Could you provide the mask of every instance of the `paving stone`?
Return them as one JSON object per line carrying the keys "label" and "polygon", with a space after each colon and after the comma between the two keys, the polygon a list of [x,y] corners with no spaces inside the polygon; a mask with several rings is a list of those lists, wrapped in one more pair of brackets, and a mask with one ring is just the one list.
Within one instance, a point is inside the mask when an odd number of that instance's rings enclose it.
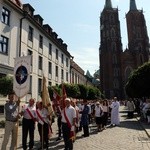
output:
{"label": "paving stone", "polygon": [[[90,136],[85,138],[80,136],[84,133],[80,132],[77,135],[76,141],[74,143],[74,150],[135,150],[133,149],[140,150],[150,150],[150,139],[141,125],[137,120],[136,118],[130,119],[126,119],[126,113],[123,113],[124,109],[124,105],[120,108],[121,112],[120,114],[121,120],[121,122],[119,126],[113,127],[108,127],[107,129],[97,133],[95,124],[90,125]],[[56,120],[52,127],[54,132],[49,142],[49,150],[62,150],[64,149],[64,145],[63,140],[56,142],[57,134],[57,128],[56,124]],[[39,147],[39,135],[36,126],[35,135],[35,150]],[[18,150],[22,150],[21,145],[21,127],[19,127],[18,136]],[[1,144],[3,139],[4,129],[0,129],[0,146]],[[8,149],[9,149],[10,142],[9,140]]]}

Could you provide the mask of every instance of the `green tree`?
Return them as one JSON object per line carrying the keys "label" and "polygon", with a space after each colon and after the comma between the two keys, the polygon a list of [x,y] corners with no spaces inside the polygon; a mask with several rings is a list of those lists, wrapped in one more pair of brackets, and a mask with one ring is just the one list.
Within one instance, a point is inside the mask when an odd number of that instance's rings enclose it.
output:
{"label": "green tree", "polygon": [[150,97],[150,86],[149,88],[150,82],[150,62],[146,63],[139,67],[134,71],[133,72],[129,77],[128,81],[125,87],[127,95],[130,97],[134,97],[138,98],[145,97]]}
{"label": "green tree", "polygon": [[[78,85],[76,84],[64,84],[65,89],[66,91],[67,97],[71,97],[76,98],[80,95],[80,91]],[[60,87],[62,86],[61,84]]]}
{"label": "green tree", "polygon": [[78,84],[78,85],[80,92],[79,98],[84,99],[86,99],[88,96],[88,90],[87,86],[86,86],[82,84]]}
{"label": "green tree", "polygon": [[7,77],[4,77],[0,78],[0,94],[4,96],[8,95],[9,92],[13,90],[13,78],[11,77],[5,76]]}
{"label": "green tree", "polygon": [[97,99],[97,95],[96,90],[94,87],[90,86],[88,86],[88,92],[89,90],[87,99],[90,100]]}

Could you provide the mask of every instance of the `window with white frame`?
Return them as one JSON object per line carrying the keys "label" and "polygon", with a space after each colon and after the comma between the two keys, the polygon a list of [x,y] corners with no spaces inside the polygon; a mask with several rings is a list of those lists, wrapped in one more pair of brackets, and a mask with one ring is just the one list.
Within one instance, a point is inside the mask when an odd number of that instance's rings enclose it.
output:
{"label": "window with white frame", "polygon": [[7,54],[8,54],[8,43],[9,39],[6,37],[2,35],[1,34],[0,45],[0,53]]}
{"label": "window with white frame", "polygon": [[9,25],[10,21],[10,12],[7,8],[3,7],[2,10],[2,17],[1,18],[2,22],[8,25]]}

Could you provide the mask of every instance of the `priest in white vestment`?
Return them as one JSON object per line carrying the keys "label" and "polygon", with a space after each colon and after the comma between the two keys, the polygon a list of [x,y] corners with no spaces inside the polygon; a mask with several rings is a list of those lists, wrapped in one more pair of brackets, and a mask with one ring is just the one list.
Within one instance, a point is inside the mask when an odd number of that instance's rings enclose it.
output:
{"label": "priest in white vestment", "polygon": [[117,97],[114,97],[114,100],[111,105],[112,110],[111,111],[111,125],[116,126],[114,125],[119,125],[120,123],[119,110],[120,104],[118,100],[117,101]]}

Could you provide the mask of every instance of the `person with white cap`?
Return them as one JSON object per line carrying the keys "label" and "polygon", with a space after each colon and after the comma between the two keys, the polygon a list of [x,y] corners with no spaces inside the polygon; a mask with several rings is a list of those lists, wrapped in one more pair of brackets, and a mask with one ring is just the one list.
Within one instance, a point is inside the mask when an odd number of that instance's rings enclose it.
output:
{"label": "person with white cap", "polygon": [[62,130],[65,147],[65,150],[73,150],[73,134],[70,133],[73,133],[75,130],[76,114],[75,108],[72,105],[71,107],[71,102],[70,98],[66,98],[65,100],[65,104],[66,106],[62,111]]}
{"label": "person with white cap", "polygon": [[100,104],[101,103],[97,101],[96,103],[95,112],[95,120],[97,125],[97,129],[98,131],[102,131],[102,120],[103,110]]}

